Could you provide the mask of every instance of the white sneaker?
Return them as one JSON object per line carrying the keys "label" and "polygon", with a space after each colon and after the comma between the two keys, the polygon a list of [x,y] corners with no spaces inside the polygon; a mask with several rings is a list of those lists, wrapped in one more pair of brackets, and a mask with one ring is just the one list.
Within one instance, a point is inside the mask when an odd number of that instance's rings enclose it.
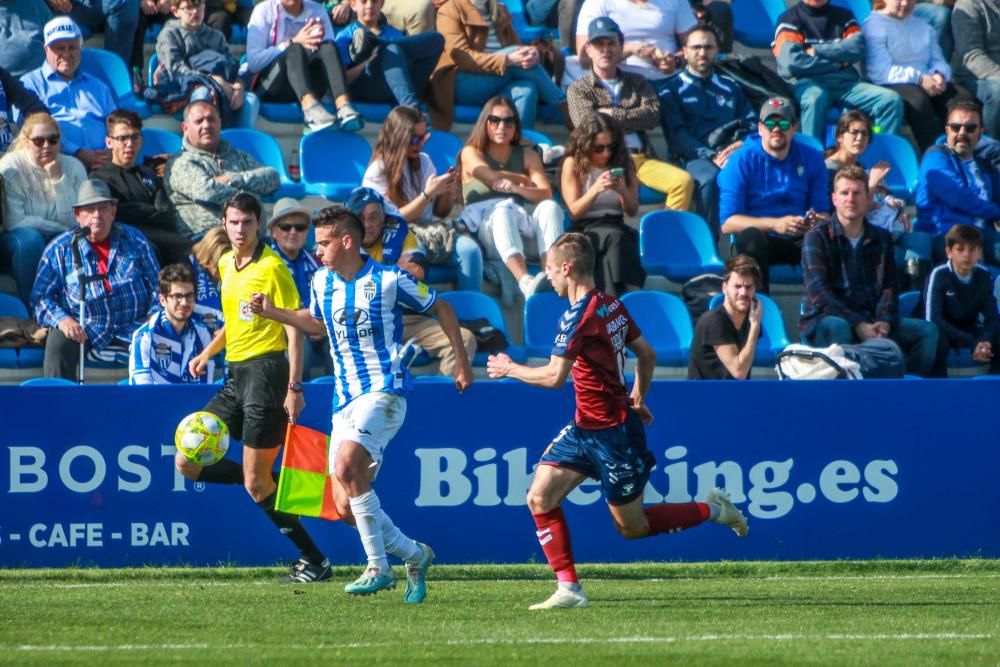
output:
{"label": "white sneaker", "polygon": [[582,589],[579,591],[573,591],[560,585],[553,594],[548,599],[543,602],[529,606],[529,610],[538,610],[556,608],[585,608],[590,606],[588,600]]}
{"label": "white sneaker", "polygon": [[519,280],[519,286],[526,300],[531,297],[534,293],[538,292],[548,279],[543,270],[533,276],[526,274]]}
{"label": "white sneaker", "polygon": [[725,490],[718,488],[714,488],[708,495],[704,502],[718,506],[718,515],[713,521],[720,524],[729,526],[739,537],[745,537],[748,532],[748,524],[746,519],[742,512],[732,504],[728,494]]}
{"label": "white sneaker", "polygon": [[319,131],[333,125],[337,122],[337,118],[328,112],[321,103],[317,102],[304,110],[304,121],[305,129],[309,132]]}

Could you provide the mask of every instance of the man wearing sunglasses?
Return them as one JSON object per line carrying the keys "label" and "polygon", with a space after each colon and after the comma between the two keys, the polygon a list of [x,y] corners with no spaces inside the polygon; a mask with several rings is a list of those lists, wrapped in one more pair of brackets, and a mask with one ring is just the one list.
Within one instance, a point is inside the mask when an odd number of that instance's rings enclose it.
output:
{"label": "man wearing sunglasses", "polygon": [[736,253],[750,255],[761,269],[761,284],[759,292],[769,293],[769,268],[772,263],[798,265],[801,260],[802,237],[812,224],[826,218],[831,206],[828,190],[828,178],[823,157],[820,152],[794,139],[798,126],[792,103],[785,98],[775,97],[762,104],[758,126],[759,135],[746,140],[742,148],[726,164],[719,175],[720,202],[719,207],[722,233],[735,235],[734,242]]}
{"label": "man wearing sunglasses", "polygon": [[983,262],[1000,267],[1000,232],[997,228],[1000,223],[1000,171],[996,166],[1000,157],[1000,144],[992,140],[983,141],[982,109],[974,99],[956,99],[949,103],[947,122],[945,126],[947,144],[929,147],[921,162],[916,196],[917,212],[917,228],[934,234],[933,259],[936,265],[946,261],[945,236],[953,225],[963,223],[976,227],[983,232]]}

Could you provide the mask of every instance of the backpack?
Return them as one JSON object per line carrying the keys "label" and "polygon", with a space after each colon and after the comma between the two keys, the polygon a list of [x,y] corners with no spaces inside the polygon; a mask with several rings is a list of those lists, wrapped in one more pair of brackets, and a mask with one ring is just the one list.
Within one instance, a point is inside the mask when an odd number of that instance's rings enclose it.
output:
{"label": "backpack", "polygon": [[714,297],[722,293],[722,277],[714,274],[702,274],[687,281],[681,288],[681,296],[694,322],[698,320],[700,316],[709,310],[709,304]]}
{"label": "backpack", "polygon": [[791,101],[799,114],[798,103],[792,89],[787,82],[774,71],[763,64],[757,56],[748,56],[744,57],[730,57],[716,63],[715,67],[723,73],[737,81],[748,101],[755,110],[759,110],[766,100],[776,96],[783,97]]}

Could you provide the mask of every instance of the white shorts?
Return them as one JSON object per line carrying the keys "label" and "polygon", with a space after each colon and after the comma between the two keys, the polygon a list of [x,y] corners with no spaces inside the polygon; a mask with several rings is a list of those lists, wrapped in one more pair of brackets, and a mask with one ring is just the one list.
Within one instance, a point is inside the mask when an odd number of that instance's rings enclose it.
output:
{"label": "white shorts", "polygon": [[341,442],[347,440],[359,443],[370,455],[376,467],[376,475],[382,461],[384,450],[403,424],[407,407],[406,399],[402,396],[383,392],[373,392],[361,396],[350,403],[342,410],[333,415],[329,453],[329,470],[333,472],[335,459]]}

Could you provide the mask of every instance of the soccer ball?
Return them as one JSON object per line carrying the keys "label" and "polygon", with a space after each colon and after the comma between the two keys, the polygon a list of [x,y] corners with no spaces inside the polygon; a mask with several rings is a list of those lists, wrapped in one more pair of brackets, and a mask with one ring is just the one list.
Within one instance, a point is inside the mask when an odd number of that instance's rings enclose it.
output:
{"label": "soccer ball", "polygon": [[214,414],[207,412],[195,412],[184,418],[177,427],[175,434],[175,444],[177,448],[188,460],[203,466],[211,465],[221,460],[225,455],[229,446],[229,435],[227,425]]}

